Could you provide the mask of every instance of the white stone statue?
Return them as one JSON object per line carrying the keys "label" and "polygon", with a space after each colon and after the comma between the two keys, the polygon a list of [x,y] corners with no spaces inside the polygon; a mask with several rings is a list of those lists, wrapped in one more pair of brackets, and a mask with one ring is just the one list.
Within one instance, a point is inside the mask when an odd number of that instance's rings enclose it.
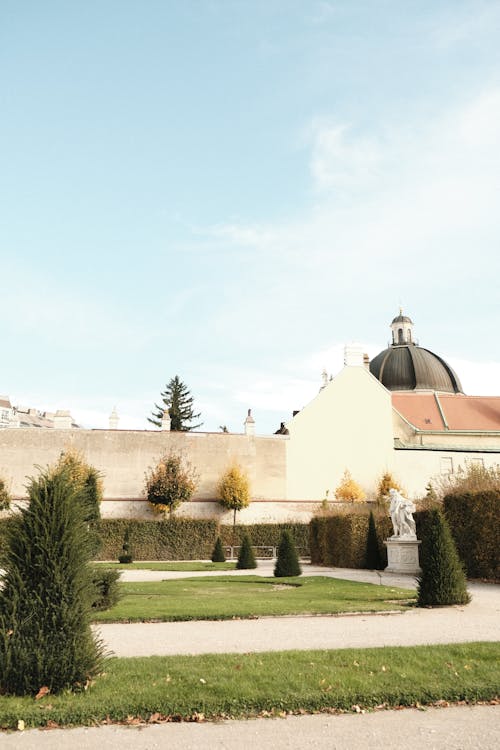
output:
{"label": "white stone statue", "polygon": [[416,539],[416,527],[412,513],[416,511],[416,505],[410,500],[402,496],[398,490],[392,488],[389,490],[390,502],[390,506],[389,510],[393,526],[394,532],[393,538],[412,538]]}

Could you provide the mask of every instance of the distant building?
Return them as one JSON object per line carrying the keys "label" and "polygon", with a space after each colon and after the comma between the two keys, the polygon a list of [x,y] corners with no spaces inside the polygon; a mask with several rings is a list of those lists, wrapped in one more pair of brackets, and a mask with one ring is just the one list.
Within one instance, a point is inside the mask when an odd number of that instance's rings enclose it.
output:
{"label": "distant building", "polygon": [[[241,433],[173,432],[167,414],[159,430],[119,430],[116,411],[111,412],[109,430],[76,429],[68,411],[50,415],[12,407],[8,398],[0,399],[0,417],[6,426],[66,427],[66,429],[4,430],[0,440],[0,471],[12,481],[12,494],[19,499],[25,494],[26,477],[32,475],[38,466],[52,464],[69,445],[78,450],[102,473],[105,492],[101,510],[104,517],[156,518],[144,497],[144,473],[170,450],[181,453],[197,471],[200,480],[192,500],[183,504],[176,513],[181,516],[221,518],[217,489],[221,474],[235,462],[249,475],[252,503],[238,514],[241,523],[309,520],[325,497],[333,498],[346,468],[373,501],[381,474],[391,471],[411,498],[422,497],[430,480],[459,472],[472,464],[492,468],[500,463],[500,396],[465,396],[458,376],[441,357],[419,346],[413,332],[413,321],[401,313],[391,322],[392,344],[369,362],[359,344],[345,347],[344,368],[333,378],[323,373],[321,387],[312,400],[282,423],[276,435],[258,434],[257,423],[249,409]],[[224,522],[232,522],[231,513],[223,515]]]}
{"label": "distant building", "polygon": [[34,408],[21,406],[12,406],[9,396],[0,396],[0,428],[27,428],[68,429],[79,429],[80,426],[74,421],[69,411],[63,410],[59,410],[55,412],[43,412]]}

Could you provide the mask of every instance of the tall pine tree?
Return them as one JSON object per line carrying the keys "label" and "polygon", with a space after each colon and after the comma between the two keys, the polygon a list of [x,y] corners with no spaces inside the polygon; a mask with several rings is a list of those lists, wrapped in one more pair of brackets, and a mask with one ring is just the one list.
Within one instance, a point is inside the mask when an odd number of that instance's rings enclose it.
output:
{"label": "tall pine tree", "polygon": [[155,404],[155,409],[147,421],[161,428],[161,421],[165,411],[168,411],[171,421],[171,425],[170,429],[173,431],[188,431],[197,429],[203,423],[193,424],[190,423],[200,418],[200,413],[194,413],[193,408],[193,399],[187,386],[180,379],[177,375],[169,381],[161,395],[163,403],[162,405]]}

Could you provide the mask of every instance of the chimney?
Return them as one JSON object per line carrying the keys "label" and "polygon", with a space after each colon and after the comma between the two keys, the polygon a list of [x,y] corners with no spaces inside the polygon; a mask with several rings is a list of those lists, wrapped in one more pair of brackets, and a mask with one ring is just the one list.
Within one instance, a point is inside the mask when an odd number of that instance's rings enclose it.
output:
{"label": "chimney", "polygon": [[54,416],[53,421],[53,425],[54,429],[72,429],[73,419],[69,410],[57,410]]}
{"label": "chimney", "polygon": [[363,362],[364,366],[368,371],[370,368],[370,359],[368,354],[364,352],[363,357]]}
{"label": "chimney", "polygon": [[355,366],[364,367],[364,358],[363,351],[361,345],[353,342],[345,346],[344,353],[344,365],[349,367],[350,366]]}
{"label": "chimney", "polygon": [[251,436],[255,436],[255,421],[251,414],[251,409],[248,409],[248,413],[244,423],[244,431],[246,435]]}
{"label": "chimney", "polygon": [[170,431],[171,429],[171,419],[168,410],[164,410],[163,415],[161,422],[161,430],[164,431]]}
{"label": "chimney", "polygon": [[114,406],[112,411],[109,417],[109,428],[110,430],[114,430],[118,429],[119,417],[116,410],[116,406]]}

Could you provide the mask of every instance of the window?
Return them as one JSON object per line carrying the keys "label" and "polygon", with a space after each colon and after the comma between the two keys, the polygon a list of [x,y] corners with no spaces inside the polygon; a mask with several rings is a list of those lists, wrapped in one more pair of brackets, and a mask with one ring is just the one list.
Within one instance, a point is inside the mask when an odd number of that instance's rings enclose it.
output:
{"label": "window", "polygon": [[0,421],[7,422],[9,421],[9,411],[4,409],[3,408],[0,412]]}
{"label": "window", "polygon": [[401,329],[398,329],[398,343],[400,344],[404,343],[403,336],[403,329],[399,328]]}
{"label": "window", "polygon": [[443,474],[449,474],[453,473],[453,459],[450,457],[441,457],[441,469],[440,473]]}

